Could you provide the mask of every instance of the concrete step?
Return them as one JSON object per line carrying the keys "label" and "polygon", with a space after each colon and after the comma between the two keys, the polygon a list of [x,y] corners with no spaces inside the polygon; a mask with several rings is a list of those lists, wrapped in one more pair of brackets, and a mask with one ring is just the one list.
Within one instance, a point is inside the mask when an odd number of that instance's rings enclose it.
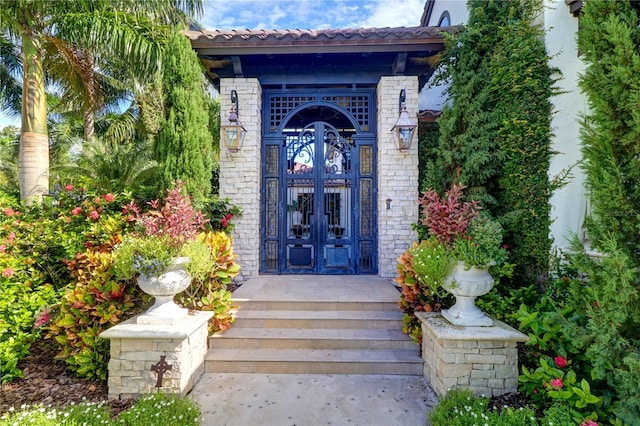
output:
{"label": "concrete step", "polygon": [[385,302],[377,301],[327,301],[299,300],[255,300],[239,298],[232,298],[233,305],[238,307],[241,310],[287,310],[310,311],[393,311],[398,310],[398,303],[394,301]]}
{"label": "concrete step", "polygon": [[422,375],[423,362],[416,350],[340,350],[318,349],[258,349],[254,350],[240,349],[218,349],[210,350],[205,358],[205,373],[261,373],[284,374],[368,374],[391,375]]}
{"label": "concrete step", "polygon": [[377,350],[381,349],[408,350],[418,351],[418,346],[398,329],[331,329],[265,328],[235,327],[235,323],[232,328],[221,334],[212,335],[208,344],[211,348],[218,349],[362,349]]}
{"label": "concrete step", "polygon": [[284,311],[276,310],[243,310],[237,312],[233,327],[238,328],[244,327],[253,328],[305,328],[368,329],[401,329],[403,314],[399,311],[318,311],[288,310]]}

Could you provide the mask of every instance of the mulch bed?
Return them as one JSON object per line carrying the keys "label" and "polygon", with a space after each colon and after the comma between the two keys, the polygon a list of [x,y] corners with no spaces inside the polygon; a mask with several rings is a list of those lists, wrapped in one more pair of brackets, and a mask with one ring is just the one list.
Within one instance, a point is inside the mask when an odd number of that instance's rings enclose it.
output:
{"label": "mulch bed", "polygon": [[[54,342],[42,339],[34,343],[31,348],[31,354],[19,362],[19,367],[24,371],[24,378],[0,386],[0,415],[13,407],[18,410],[22,405],[39,404],[57,406],[64,406],[74,403],[107,401],[108,393],[107,381],[101,380],[88,380],[75,377],[73,372],[69,370],[63,361],[55,359],[56,351]],[[112,414],[116,415],[122,411],[127,409],[133,404],[133,400],[110,400],[106,403],[111,407]]]}

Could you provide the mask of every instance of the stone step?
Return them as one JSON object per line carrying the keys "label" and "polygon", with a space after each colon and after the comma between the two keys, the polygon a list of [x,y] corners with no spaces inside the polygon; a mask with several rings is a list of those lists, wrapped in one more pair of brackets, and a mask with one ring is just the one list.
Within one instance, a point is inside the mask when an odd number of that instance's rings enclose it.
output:
{"label": "stone step", "polygon": [[231,328],[304,328],[315,329],[319,328],[326,329],[330,328],[341,329],[391,329],[402,330],[402,320],[403,314],[399,311],[329,311],[275,310],[247,310],[241,309],[236,314],[236,320]]}
{"label": "stone step", "polygon": [[409,350],[418,351],[418,346],[405,334],[398,329],[330,329],[264,328],[234,327],[222,333],[213,335],[209,340],[209,347],[217,349],[361,349],[378,350],[382,349]]}
{"label": "stone step", "polygon": [[218,349],[210,350],[205,358],[204,373],[260,373],[283,374],[366,374],[389,375],[422,375],[423,362],[416,350],[338,350],[316,349],[258,349],[254,350],[238,349]]}
{"label": "stone step", "polygon": [[287,310],[310,311],[393,311],[398,310],[398,305],[396,301],[383,302],[379,301],[375,302],[363,301],[321,301],[299,300],[254,300],[239,298],[232,298],[232,304],[242,310]]}

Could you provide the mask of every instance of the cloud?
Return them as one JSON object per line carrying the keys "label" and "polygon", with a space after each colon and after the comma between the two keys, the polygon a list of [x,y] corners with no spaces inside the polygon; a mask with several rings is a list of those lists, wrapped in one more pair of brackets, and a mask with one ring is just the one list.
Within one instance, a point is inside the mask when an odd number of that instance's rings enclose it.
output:
{"label": "cloud", "polygon": [[199,21],[206,29],[310,29],[413,26],[418,26],[425,0],[261,0],[237,0],[231,1],[205,0],[203,17]]}

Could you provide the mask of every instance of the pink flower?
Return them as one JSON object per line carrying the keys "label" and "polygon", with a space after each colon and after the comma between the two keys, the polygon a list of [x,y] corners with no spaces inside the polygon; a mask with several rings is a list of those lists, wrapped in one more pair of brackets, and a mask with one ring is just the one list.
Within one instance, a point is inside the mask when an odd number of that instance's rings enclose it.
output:
{"label": "pink flower", "polygon": [[564,357],[560,356],[556,356],[554,359],[554,361],[557,367],[563,369],[561,368],[565,368],[567,365],[567,361]]}
{"label": "pink flower", "polygon": [[586,420],[579,425],[581,426],[600,426],[595,421],[591,420]]}
{"label": "pink flower", "polygon": [[4,244],[0,244],[0,253],[2,253],[6,251],[6,245]]}
{"label": "pink flower", "polygon": [[71,210],[71,214],[74,216],[75,216],[79,215],[82,211],[82,207],[80,207],[78,206]]}
{"label": "pink flower", "polygon": [[12,231],[7,237],[7,242],[11,243],[15,240],[16,236],[15,232]]}
{"label": "pink flower", "polygon": [[552,379],[551,384],[552,387],[557,388],[562,388],[563,386],[563,382],[561,378],[555,378],[557,379]]}
{"label": "pink flower", "polygon": [[102,201],[103,200],[99,197],[95,197],[93,201],[94,201],[95,204],[100,204]]}
{"label": "pink flower", "polygon": [[14,269],[10,268],[7,268],[3,270],[2,275],[6,277],[10,277],[11,276],[15,273]]}
{"label": "pink flower", "polygon": [[104,195],[104,200],[109,203],[114,201],[115,197],[115,195],[111,193],[109,193]]}
{"label": "pink flower", "polygon": [[75,187],[71,184],[66,184],[65,186],[65,190],[68,191],[72,191],[74,188]]}
{"label": "pink flower", "polygon": [[97,211],[93,210],[89,213],[88,217],[93,220],[98,220],[100,216],[100,215]]}

